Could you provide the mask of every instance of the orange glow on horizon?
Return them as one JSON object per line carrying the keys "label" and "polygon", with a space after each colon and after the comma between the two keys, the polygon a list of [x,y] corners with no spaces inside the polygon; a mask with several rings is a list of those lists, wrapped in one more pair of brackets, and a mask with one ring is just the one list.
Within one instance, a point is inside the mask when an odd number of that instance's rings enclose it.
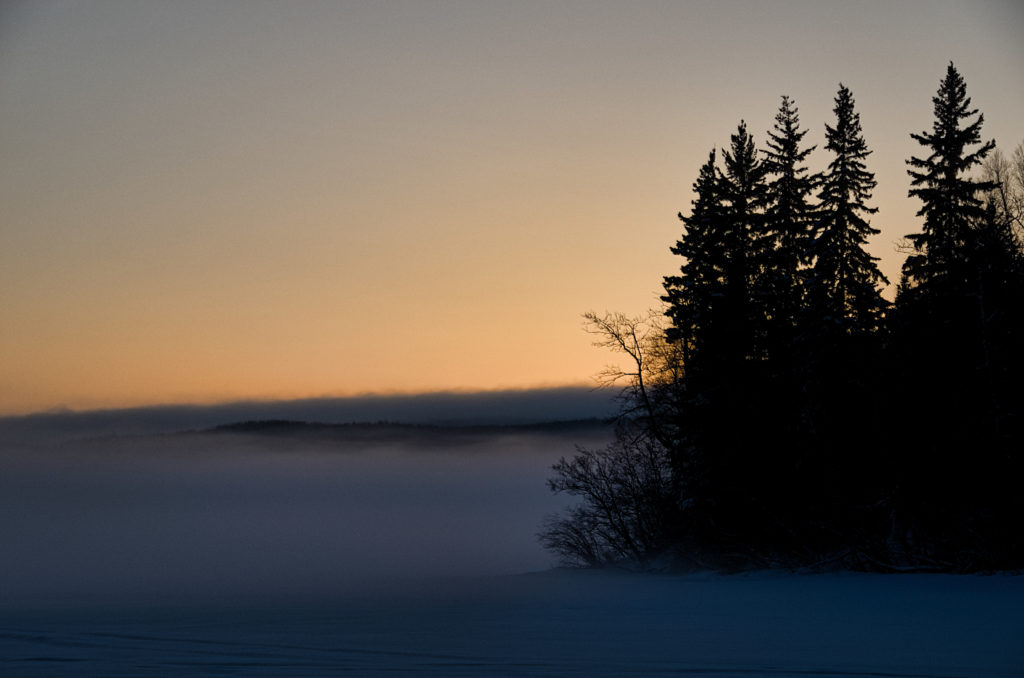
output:
{"label": "orange glow on horizon", "polygon": [[663,279],[681,263],[668,251],[682,228],[675,213],[689,210],[692,183],[710,148],[724,145],[742,117],[762,143],[783,93],[793,96],[814,151],[811,170],[825,167],[824,133],[839,80],[853,89],[878,183],[871,223],[883,231],[869,246],[894,284],[902,261],[893,244],[919,227],[903,161],[919,149],[908,135],[930,126],[932,95],[950,58],[963,70],[973,102],[985,115],[985,134],[1009,150],[1020,141],[1024,97],[1014,65],[1024,62],[1024,10],[1008,3],[931,2],[848,6],[812,2],[664,3],[354,3],[289,5],[253,2],[151,4],[115,0],[66,3],[12,3],[0,13],[0,323],[0,416],[64,407],[78,409],[169,403],[584,384],[614,357],[594,348],[581,328],[581,313],[608,309],[636,314],[657,305]]}

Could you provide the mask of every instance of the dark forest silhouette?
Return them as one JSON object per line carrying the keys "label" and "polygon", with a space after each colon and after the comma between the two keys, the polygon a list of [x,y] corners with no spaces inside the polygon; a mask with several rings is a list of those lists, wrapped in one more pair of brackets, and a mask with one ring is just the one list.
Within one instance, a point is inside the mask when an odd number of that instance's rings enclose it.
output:
{"label": "dark forest silhouette", "polygon": [[979,571],[1024,568],[1021,408],[1024,379],[1024,251],[1020,232],[1024,189],[1024,146],[1009,161],[981,138],[982,115],[972,109],[963,78],[951,63],[935,97],[933,130],[911,135],[921,146],[921,156],[908,159],[912,197],[921,201],[922,230],[905,237],[906,260],[892,305],[880,294],[887,282],[864,245],[878,230],[870,225],[872,192],[876,184],[853,95],[841,84],[835,99],[834,120],[826,129],[827,169],[816,175],[805,165],[814,148],[805,146],[796,104],[784,96],[765,148],[759,150],[743,121],[725,149],[711,151],[693,186],[695,198],[673,252],[683,258],[680,272],[664,279],[664,312],[640,317],[587,314],[588,327],[603,345],[623,353],[631,367],[602,374],[606,383],[624,385],[616,440],[605,449],[583,451],[556,464],[550,487],[582,500],[565,514],[549,518],[540,541],[570,564],[630,564],[648,567],[840,567],[883,570]]}

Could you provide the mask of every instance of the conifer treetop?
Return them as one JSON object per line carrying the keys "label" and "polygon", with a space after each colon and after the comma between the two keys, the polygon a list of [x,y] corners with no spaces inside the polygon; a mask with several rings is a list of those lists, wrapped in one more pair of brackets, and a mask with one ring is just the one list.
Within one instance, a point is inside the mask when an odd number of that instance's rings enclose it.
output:
{"label": "conifer treetop", "polygon": [[914,250],[904,265],[904,279],[914,284],[923,283],[943,277],[955,266],[970,238],[971,223],[983,217],[983,200],[978,196],[996,187],[992,182],[971,179],[968,174],[973,167],[980,164],[995,146],[995,140],[981,143],[981,128],[985,117],[971,106],[966,90],[966,83],[951,61],[933,101],[934,118],[932,130],[910,135],[930,152],[927,158],[911,157],[907,162],[912,186],[908,194],[921,200],[923,204],[917,214],[924,218],[923,231],[906,236]]}

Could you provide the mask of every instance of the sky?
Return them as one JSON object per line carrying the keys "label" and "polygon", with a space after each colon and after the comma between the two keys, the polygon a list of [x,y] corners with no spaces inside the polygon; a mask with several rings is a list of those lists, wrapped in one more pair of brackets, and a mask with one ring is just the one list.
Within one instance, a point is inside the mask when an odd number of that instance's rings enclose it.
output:
{"label": "sky", "polygon": [[612,310],[638,314],[657,305],[662,278],[679,268],[669,248],[682,231],[676,213],[689,210],[692,183],[710,148],[724,146],[742,118],[762,143],[784,93],[794,98],[816,151],[809,160],[813,170],[828,164],[822,138],[840,81],[853,91],[877,178],[872,223],[883,231],[870,245],[885,274],[895,283],[902,258],[894,244],[919,228],[904,161],[920,149],[908,134],[931,128],[931,97],[952,60],[985,118],[983,133],[1007,152],[1023,140],[1024,4],[1010,0],[640,2],[436,1],[346,2],[7,0],[0,13],[0,414],[246,399],[308,398],[373,393],[508,389],[584,384],[613,357],[592,346],[581,328],[582,312]]}

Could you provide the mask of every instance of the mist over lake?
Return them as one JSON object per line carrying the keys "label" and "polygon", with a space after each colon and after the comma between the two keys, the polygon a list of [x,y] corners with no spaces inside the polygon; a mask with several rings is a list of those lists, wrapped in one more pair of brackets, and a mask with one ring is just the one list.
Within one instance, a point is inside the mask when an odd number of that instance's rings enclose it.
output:
{"label": "mist over lake", "polygon": [[96,439],[33,447],[8,447],[0,457],[0,539],[5,557],[0,567],[7,605],[103,601],[192,601],[327,596],[412,578],[506,574],[545,569],[555,564],[534,536],[544,516],[563,507],[567,500],[553,496],[544,484],[552,464],[580,443],[603,444],[609,427],[597,422],[565,431],[515,428],[439,429],[411,426],[328,427],[312,433],[220,432]]}

